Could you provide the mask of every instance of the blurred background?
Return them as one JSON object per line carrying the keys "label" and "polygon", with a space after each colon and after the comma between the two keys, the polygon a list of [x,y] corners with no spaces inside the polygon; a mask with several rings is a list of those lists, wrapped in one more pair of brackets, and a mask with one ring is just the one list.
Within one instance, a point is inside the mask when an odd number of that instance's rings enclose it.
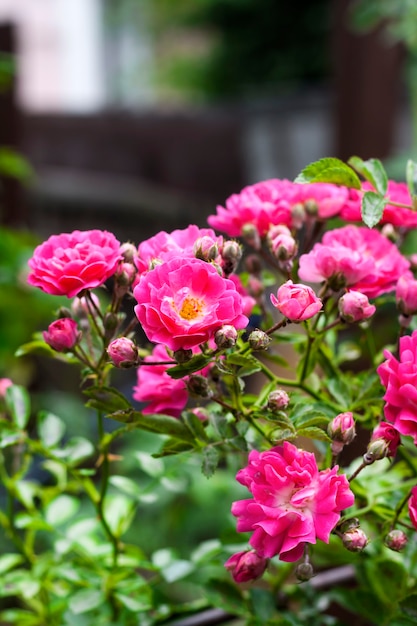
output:
{"label": "blurred background", "polygon": [[326,156],[392,159],[412,150],[412,61],[415,48],[417,9],[407,0],[302,0],[296,3],[273,0],[0,0],[0,117],[1,223],[44,236],[55,232],[89,228],[109,228],[120,238],[137,242],[161,229],[169,230],[192,223],[204,225],[206,216],[246,184],[270,177],[294,178],[308,162]]}

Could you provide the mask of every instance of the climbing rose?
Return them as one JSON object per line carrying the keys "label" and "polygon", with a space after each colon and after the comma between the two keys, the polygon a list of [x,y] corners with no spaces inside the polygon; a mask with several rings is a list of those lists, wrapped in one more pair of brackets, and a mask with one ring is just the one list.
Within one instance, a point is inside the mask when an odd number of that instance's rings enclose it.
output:
{"label": "climbing rose", "polygon": [[85,289],[91,289],[101,286],[109,277],[113,275],[121,258],[120,243],[111,232],[97,230],[83,231],[76,230],[71,233],[65,233],[58,235],[54,235],[35,248],[33,256],[28,262],[31,271],[28,276],[28,283],[41,289],[48,294],[57,295],[65,295],[70,298],[76,296]]}
{"label": "climbing rose", "polygon": [[[151,354],[144,359],[145,363],[137,369],[137,383],[133,390],[133,398],[139,402],[147,403],[146,407],[141,411],[145,414],[163,414],[178,417],[187,403],[188,395],[184,379],[175,379],[169,376],[167,370],[176,364],[170,365],[165,362],[173,360],[167,353],[165,346],[161,345],[156,345]],[[162,364],[156,365],[146,365],[147,361]]]}
{"label": "climbing rose", "polygon": [[317,314],[322,308],[322,301],[316,295],[312,288],[306,285],[300,284],[294,284],[292,280],[289,280],[280,287],[277,292],[277,297],[271,294],[270,298],[273,305],[288,319],[294,322],[299,322],[307,320]]}
{"label": "climbing rose", "polygon": [[43,337],[46,343],[55,350],[59,352],[65,352],[72,349],[80,339],[80,333],[78,329],[77,322],[69,318],[61,318],[49,324],[48,330],[43,332]]}
{"label": "climbing rose", "polygon": [[411,497],[408,502],[408,506],[410,519],[412,523],[416,530],[417,530],[417,486],[416,486],[412,488],[411,493]]}
{"label": "climbing rose", "polygon": [[[410,208],[394,206],[387,204],[384,209],[381,221],[380,223],[409,228],[417,226],[417,212]],[[351,188],[349,199],[342,208],[339,216],[346,221],[362,221],[361,213],[362,193]],[[413,202],[406,183],[402,182],[389,181],[386,196],[392,201],[412,206]],[[375,191],[372,185],[367,181],[362,184],[362,191]]]}
{"label": "climbing rose", "polygon": [[253,549],[252,551],[243,551],[233,554],[225,563],[225,568],[230,571],[236,583],[242,583],[252,581],[262,576],[268,564],[268,559],[266,559],[257,554]]}
{"label": "climbing rose", "polygon": [[376,297],[384,293],[394,290],[400,276],[409,272],[410,263],[398,250],[396,246],[376,230],[350,225],[341,228],[326,232],[321,243],[317,243],[310,252],[301,256],[299,266],[299,276],[302,280],[315,283],[327,280],[336,282],[334,286],[337,290],[345,286],[349,286],[371,298]]}
{"label": "climbing rose", "polygon": [[225,324],[231,324],[237,329],[245,328],[248,323],[248,318],[242,314],[242,300],[233,282],[220,276],[214,266],[204,261],[194,258],[182,258],[176,257],[156,267],[142,277],[134,290],[134,296],[138,303],[135,308],[135,312],[149,340],[157,343],[161,343],[173,350],[192,348],[211,339],[219,328]]}
{"label": "climbing rose", "polygon": [[354,496],[344,475],[337,475],[338,466],[319,472],[314,454],[299,449],[287,441],[281,446],[264,452],[252,451],[249,455],[249,465],[238,472],[235,478],[252,493],[253,498],[234,502],[232,506],[232,512],[237,518],[237,532],[253,532],[250,543],[260,556],[267,558],[279,555],[280,560],[291,562],[297,560],[302,556],[306,542],[315,544],[317,539],[328,542],[330,534],[340,518],[341,511],[354,503]]}
{"label": "climbing rose", "polygon": [[387,389],[383,398],[385,401],[384,412],[386,420],[391,423],[400,434],[412,436],[417,446],[417,330],[410,335],[401,337],[399,343],[399,360],[387,350],[383,350],[386,359],[377,369],[382,385]]}

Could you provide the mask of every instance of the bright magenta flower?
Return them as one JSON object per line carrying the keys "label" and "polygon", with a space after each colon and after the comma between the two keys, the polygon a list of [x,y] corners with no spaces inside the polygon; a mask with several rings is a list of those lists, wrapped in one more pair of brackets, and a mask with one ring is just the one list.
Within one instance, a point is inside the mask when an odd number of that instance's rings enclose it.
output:
{"label": "bright magenta flower", "polygon": [[59,352],[64,352],[72,349],[76,345],[80,338],[80,333],[78,329],[77,322],[70,318],[60,318],[49,325],[48,330],[43,332],[43,336],[46,343],[55,350]]}
{"label": "bright magenta flower", "polygon": [[[141,411],[145,414],[163,414],[178,417],[187,403],[188,395],[184,379],[172,379],[166,371],[173,366],[168,364],[152,365],[143,364],[137,370],[137,384],[133,389],[133,397],[136,401],[147,403],[147,406]],[[161,345],[156,345],[151,355],[145,357],[145,361],[155,362],[160,363],[173,360],[167,353],[165,346]]]}
{"label": "bright magenta flower", "polygon": [[234,502],[232,506],[232,512],[237,518],[237,532],[253,532],[250,543],[260,556],[268,558],[278,555],[281,560],[290,562],[298,560],[302,556],[306,542],[315,544],[317,539],[328,542],[330,534],[340,518],[341,511],[354,503],[354,496],[344,475],[337,475],[338,466],[319,472],[314,454],[299,449],[289,442],[265,452],[250,451],[248,466],[237,473],[236,479],[252,493],[253,499]]}
{"label": "bright magenta flower", "polygon": [[225,568],[230,571],[236,583],[242,583],[252,581],[262,576],[268,564],[268,560],[260,556],[253,550],[249,551],[243,551],[233,554],[225,563]]}
{"label": "bright magenta flower", "polygon": [[173,350],[193,348],[213,338],[216,331],[225,324],[231,324],[238,330],[246,327],[249,319],[242,314],[242,300],[233,282],[220,276],[214,266],[204,261],[194,258],[181,258],[177,257],[156,266],[153,270],[142,276],[134,291],[134,296],[138,303],[135,312],[149,340],[156,343],[161,343]]}
{"label": "bright magenta flower", "polygon": [[292,280],[289,280],[278,289],[276,298],[272,293],[270,297],[272,304],[288,319],[294,322],[300,322],[309,319],[318,313],[322,308],[322,301],[316,295],[312,288],[306,285],[300,284],[294,284]]}
{"label": "bright magenta flower", "polygon": [[111,232],[97,230],[83,231],[76,230],[71,233],[65,233],[58,235],[53,235],[35,249],[33,256],[28,263],[31,270],[27,279],[29,284],[38,287],[47,293],[54,295],[65,295],[70,298],[75,296],[85,289],[90,289],[101,286],[109,277],[113,275],[121,258],[120,243]]}
{"label": "bright magenta flower", "polygon": [[[395,226],[405,227],[409,228],[417,226],[417,212],[411,209],[390,205],[386,205],[384,209],[381,224],[389,223]],[[340,213],[340,217],[347,221],[362,221],[361,212],[362,193],[351,188],[349,201],[345,204]],[[402,182],[388,181],[387,197],[392,201],[412,206],[413,202],[406,183]],[[372,185],[366,181],[362,186],[362,191],[375,191]]]}
{"label": "bright magenta flower", "polygon": [[188,228],[175,230],[169,233],[161,231],[154,236],[140,243],[138,250],[138,255],[134,260],[140,274],[142,274],[153,268],[155,264],[159,264],[177,256],[192,258],[196,256],[195,243],[203,238],[211,239],[214,245],[221,249],[223,242],[223,238],[216,235],[212,229],[204,228],[200,228],[195,225],[189,225]]}
{"label": "bright magenta flower", "polygon": [[408,272],[410,265],[409,261],[399,252],[398,248],[378,231],[364,227],[351,225],[326,232],[321,243],[317,243],[310,252],[300,257],[299,276],[302,280],[309,282],[336,281],[338,287],[349,286],[369,297],[376,297],[381,294],[394,290],[399,277]]}
{"label": "bright magenta flower", "polygon": [[370,442],[368,446],[368,451],[369,451],[380,458],[389,457],[389,456],[393,457],[396,455],[397,449],[401,442],[400,434],[392,424],[382,421],[375,428],[372,433]]}
{"label": "bright magenta flower", "polygon": [[294,201],[302,203],[309,203],[314,202],[317,206],[317,216],[321,219],[326,219],[338,215],[349,199],[349,189],[345,187],[329,183],[311,183],[307,184],[298,185],[297,193],[294,198]]}
{"label": "bright magenta flower", "polygon": [[412,488],[411,493],[412,494],[408,502],[408,506],[410,519],[412,523],[416,530],[417,530],[417,486],[416,486]]}
{"label": "bright magenta flower", "polygon": [[399,309],[402,314],[407,316],[414,315],[417,311],[417,282],[410,273],[410,275],[401,276],[398,281],[396,288],[396,301]]}
{"label": "bright magenta flower", "polygon": [[417,446],[417,330],[410,335],[401,337],[399,343],[399,360],[387,350],[383,350],[386,359],[377,369],[382,385],[387,389],[383,398],[385,401],[384,412],[386,420],[392,424],[399,433],[412,436]]}

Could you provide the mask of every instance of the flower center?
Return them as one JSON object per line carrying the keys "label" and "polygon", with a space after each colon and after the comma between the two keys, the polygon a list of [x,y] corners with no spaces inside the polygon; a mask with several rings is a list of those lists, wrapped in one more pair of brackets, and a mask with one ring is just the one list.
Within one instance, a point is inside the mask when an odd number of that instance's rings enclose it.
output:
{"label": "flower center", "polygon": [[179,315],[184,319],[189,320],[193,320],[201,314],[203,310],[203,302],[197,298],[191,296],[187,296],[184,300],[181,307],[179,311]]}

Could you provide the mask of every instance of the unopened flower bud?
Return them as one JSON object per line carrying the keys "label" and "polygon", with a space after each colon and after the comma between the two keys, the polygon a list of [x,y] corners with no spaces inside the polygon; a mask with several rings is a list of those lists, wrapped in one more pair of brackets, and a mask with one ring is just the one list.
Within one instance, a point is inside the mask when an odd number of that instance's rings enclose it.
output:
{"label": "unopened flower bud", "polygon": [[299,230],[303,225],[305,221],[306,217],[306,212],[304,207],[302,203],[295,203],[291,208],[292,225],[295,229]]}
{"label": "unopened flower bud", "polygon": [[212,396],[212,391],[210,385],[208,381],[204,376],[196,374],[192,374],[188,379],[186,385],[188,392],[193,396],[206,398]]}
{"label": "unopened flower bud", "polygon": [[227,276],[235,271],[242,257],[242,248],[240,244],[236,241],[232,240],[227,240],[224,244],[221,253],[222,262],[221,264],[225,275]]}
{"label": "unopened flower bud", "polygon": [[289,404],[290,400],[288,393],[282,389],[278,389],[271,392],[268,397],[267,406],[269,410],[276,411],[283,410],[287,408]]}
{"label": "unopened flower bud", "polygon": [[354,517],[353,518],[349,518],[345,520],[338,526],[338,530],[343,534],[349,531],[359,528],[360,524],[360,522],[358,518]]}
{"label": "unopened flower bud", "polygon": [[254,298],[260,298],[265,290],[265,285],[260,279],[255,276],[251,275],[248,279],[247,286],[248,293]]}
{"label": "unopened flower bud", "polygon": [[314,575],[314,571],[313,567],[310,562],[303,562],[298,564],[295,570],[295,575],[297,579],[301,582],[305,582],[310,580]]}
{"label": "unopened flower bud", "polygon": [[394,551],[400,552],[405,547],[408,542],[408,538],[406,534],[402,531],[398,529],[394,529],[387,534],[384,540],[385,545],[390,549]]}
{"label": "unopened flower bud", "polygon": [[356,435],[355,424],[352,412],[345,412],[337,415],[328,425],[327,431],[329,436],[332,440],[332,450],[333,454],[338,454],[341,450],[340,446],[335,445],[333,449],[333,444],[341,444],[342,447],[351,443]]}
{"label": "unopened flower bud", "polygon": [[214,340],[216,344],[219,349],[224,349],[229,348],[235,346],[237,341],[238,333],[235,327],[231,325],[225,325],[216,331],[214,336]]}
{"label": "unopened flower bud", "polygon": [[411,276],[401,276],[398,280],[396,288],[396,300],[397,306],[401,314],[407,317],[417,313],[417,281]]}
{"label": "unopened flower bud", "polygon": [[133,282],[136,276],[137,272],[135,266],[131,263],[125,262],[121,262],[118,266],[114,275],[115,281],[118,287],[129,287]]}
{"label": "unopened flower bud", "polygon": [[386,238],[395,243],[398,241],[398,233],[393,225],[388,223],[383,225],[381,232]]}
{"label": "unopened flower bud", "polygon": [[261,238],[259,232],[257,228],[254,224],[248,223],[243,226],[241,231],[241,235],[245,242],[256,250],[261,250]]}
{"label": "unopened flower bud", "polygon": [[376,307],[370,304],[367,296],[363,293],[352,290],[343,295],[338,302],[339,313],[342,320],[348,323],[360,322],[371,317],[376,312]]}
{"label": "unopened flower bud", "polygon": [[315,199],[309,199],[304,202],[304,204],[305,210],[307,214],[307,215],[315,217],[317,216],[319,211],[319,207]]}
{"label": "unopened flower bud", "polygon": [[57,318],[72,318],[72,312],[69,308],[65,307],[60,307],[57,312]]}
{"label": "unopened flower bud", "polygon": [[382,459],[382,458],[395,456],[397,449],[401,442],[400,433],[395,429],[393,425],[387,422],[381,422],[373,431],[370,442],[368,445],[367,452],[376,460]]}
{"label": "unopened flower bud", "polygon": [[176,350],[173,354],[173,356],[175,360],[178,364],[186,363],[192,358],[193,354],[192,350],[190,349],[184,349],[183,348]]}
{"label": "unopened flower bud", "polygon": [[77,322],[72,319],[66,317],[56,320],[49,325],[48,330],[43,332],[43,338],[48,345],[58,352],[66,352],[72,350],[79,341],[81,337],[81,334],[78,329]]}
{"label": "unopened flower bud", "polygon": [[[76,297],[73,301],[71,306],[72,316],[79,318],[87,318],[90,312],[86,297]],[[100,309],[100,301],[98,297],[94,293],[90,293],[90,298],[92,301],[91,305],[92,309]]]}
{"label": "unopened flower bud", "polygon": [[262,264],[260,259],[258,255],[256,254],[251,254],[246,257],[245,262],[245,267],[248,273],[254,275],[256,275],[260,273],[262,269]]}
{"label": "unopened flower bud", "polygon": [[256,329],[249,334],[248,341],[250,346],[254,351],[266,350],[271,342],[271,338],[262,330]]}
{"label": "unopened flower bud", "polygon": [[297,244],[290,231],[285,225],[281,225],[271,227],[268,233],[267,238],[269,248],[274,257],[280,261],[286,261],[294,258],[297,252]]}
{"label": "unopened flower bud", "polygon": [[119,319],[116,313],[107,312],[104,317],[103,323],[105,334],[107,338],[111,338],[113,335],[119,324]]}
{"label": "unopened flower bud", "polygon": [[254,580],[262,576],[268,564],[268,559],[260,556],[254,549],[250,551],[244,551],[233,554],[225,563],[225,568],[230,571],[236,583],[242,583]]}
{"label": "unopened flower bud", "polygon": [[342,535],[342,541],[345,548],[352,552],[361,552],[366,546],[368,542],[368,538],[364,532],[361,528],[357,528],[349,530]]}
{"label": "unopened flower bud", "polygon": [[219,253],[219,249],[217,241],[207,235],[198,238],[194,244],[193,251],[196,258],[200,259],[207,262],[215,260]]}
{"label": "unopened flower bud", "polygon": [[134,367],[138,362],[138,349],[132,340],[126,337],[122,337],[114,340],[110,343],[107,349],[107,352],[114,365],[119,368],[125,368]]}
{"label": "unopened flower bud", "polygon": [[125,262],[129,263],[133,263],[136,258],[138,254],[137,248],[136,247],[133,243],[129,242],[126,242],[121,245],[120,250],[121,253]]}
{"label": "unopened flower bud", "polygon": [[209,415],[208,410],[202,407],[196,407],[190,410],[200,421],[204,422],[208,420],[209,419]]}

